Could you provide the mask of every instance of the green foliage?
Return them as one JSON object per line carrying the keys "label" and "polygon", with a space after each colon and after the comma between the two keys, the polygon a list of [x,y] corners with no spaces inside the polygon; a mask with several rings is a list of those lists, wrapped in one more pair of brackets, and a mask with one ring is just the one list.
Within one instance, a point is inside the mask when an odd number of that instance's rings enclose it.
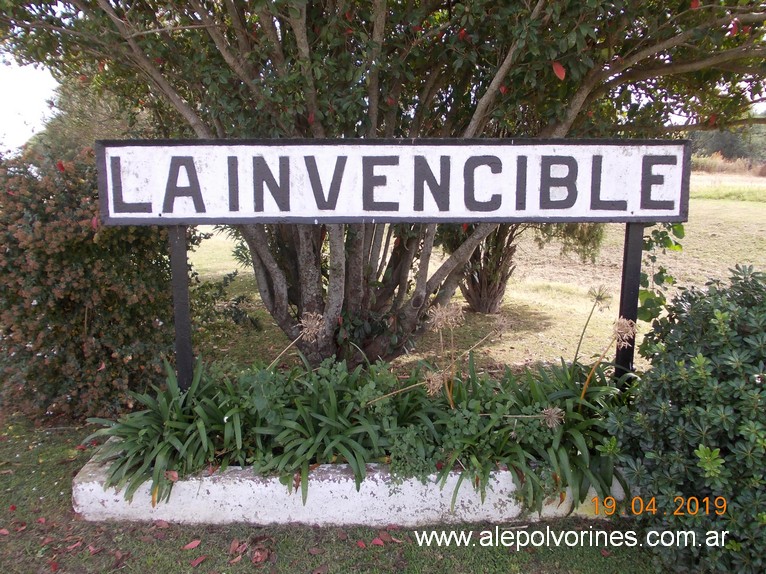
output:
{"label": "green foliage", "polygon": [[712,156],[717,155],[727,160],[742,158],[751,161],[766,161],[766,126],[762,124],[746,126],[739,129],[727,131],[722,130],[695,132],[690,135],[693,152],[698,155],[705,156]]}
{"label": "green foliage", "polygon": [[172,322],[166,233],[156,228],[103,228],[99,225],[96,173],[92,152],[83,152],[76,160],[33,166],[34,158],[2,158],[0,165],[0,245],[0,282],[3,294],[0,300],[0,365],[2,372],[2,402],[4,411],[18,409],[35,418],[54,413],[77,417],[88,415],[113,415],[131,404],[128,391],[143,389],[162,375],[160,357],[172,350]]}
{"label": "green foliage", "polygon": [[241,295],[231,298],[228,294],[228,290],[238,275],[237,271],[229,273],[219,280],[205,281],[200,280],[198,273],[192,269],[191,274],[190,301],[190,310],[194,327],[199,327],[224,320],[229,320],[238,325],[243,325],[260,332],[262,328],[259,320],[248,312],[244,306],[247,300],[247,295]]}
{"label": "green foliage", "polygon": [[[668,510],[667,514],[644,514],[638,518],[644,527],[662,530],[694,530],[701,541],[708,530],[729,531],[727,546],[655,548],[665,565],[677,572],[763,572],[766,567],[763,550],[766,545],[763,511],[766,504],[766,408],[766,387],[766,275],[744,267],[734,269],[729,286],[713,280],[705,290],[682,291],[667,307],[667,315],[655,321],[640,350],[653,364],[636,387],[633,405],[617,409],[610,419],[610,431],[618,437],[623,450],[631,454],[624,460],[626,478],[643,498],[656,497],[656,508]],[[727,502],[726,512],[720,515],[712,509],[675,516],[672,511],[679,506],[676,497],[714,500],[722,496]]]}
{"label": "green foliage", "polygon": [[581,394],[588,369],[579,364],[567,365],[563,363],[559,366],[542,367],[535,371],[527,371],[520,380],[507,372],[502,382],[494,382],[469,370],[468,376],[457,380],[453,390],[455,409],[446,410],[441,450],[446,463],[441,472],[442,481],[457,461],[463,470],[461,474],[484,493],[493,470],[506,467],[513,471],[520,500],[528,510],[540,511],[544,502],[554,497],[563,499],[564,489],[571,488],[572,503],[584,502],[589,487],[593,486],[599,496],[608,496],[614,478],[622,480],[614,468],[615,456],[608,449],[608,436],[605,430],[605,412],[620,396],[617,385],[600,365],[583,398]]}
{"label": "green foliage", "polygon": [[308,495],[309,476],[316,464],[348,463],[358,486],[365,477],[367,463],[388,462],[395,478],[417,477],[422,480],[437,473],[442,484],[450,470],[460,470],[461,480],[484,492],[494,470],[511,468],[523,505],[529,510],[539,511],[546,500],[570,487],[574,501],[583,501],[589,486],[605,497],[615,475],[614,456],[604,430],[604,412],[621,395],[611,379],[600,368],[582,400],[580,396],[586,369],[578,364],[529,372],[520,381],[508,372],[500,382],[476,373],[471,363],[467,377],[457,377],[452,385],[454,409],[443,394],[428,391],[416,372],[403,382],[383,362],[350,370],[345,362],[325,361],[317,369],[297,368],[287,372],[257,366],[233,375],[219,371],[207,373],[198,364],[191,389],[181,393],[171,370],[166,386],[133,398],[145,408],[115,420],[91,419],[105,427],[92,436],[113,438],[98,457],[109,462],[108,486],[126,487],[125,494],[129,499],[139,486],[150,479],[155,500],[166,500],[176,478],[227,464],[251,465],[258,474],[277,474],[288,488],[300,487],[304,501]]}
{"label": "green foliage", "polygon": [[685,232],[683,223],[665,223],[652,227],[648,235],[643,237],[643,258],[640,279],[638,319],[648,322],[658,318],[667,302],[666,294],[669,288],[675,284],[675,280],[665,266],[657,264],[658,254],[670,251],[678,252],[682,250],[682,246],[678,240],[683,239]]}

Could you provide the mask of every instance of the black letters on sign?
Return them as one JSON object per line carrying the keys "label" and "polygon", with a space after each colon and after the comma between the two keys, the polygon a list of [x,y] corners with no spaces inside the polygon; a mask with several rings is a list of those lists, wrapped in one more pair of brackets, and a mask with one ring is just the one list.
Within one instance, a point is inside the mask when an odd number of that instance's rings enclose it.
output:
{"label": "black letters on sign", "polygon": [[[189,156],[173,156],[171,159],[163,206],[163,213],[172,213],[174,205],[175,199],[179,197],[191,197],[193,201],[196,213],[205,213],[205,208],[193,157]],[[185,169],[189,182],[189,186],[179,186],[178,182],[181,166]]]}
{"label": "black letters on sign", "polygon": [[477,201],[475,194],[475,170],[480,166],[489,166],[492,174],[497,174],[502,172],[502,162],[497,156],[471,156],[466,161],[464,168],[464,200],[467,209],[471,211],[478,211],[483,212],[494,211],[500,208],[502,200],[501,195],[497,194],[493,194],[488,201]]}
{"label": "black letters on sign", "polygon": [[325,198],[323,187],[318,172],[316,160],[315,156],[305,156],[304,159],[317,208],[321,210],[335,210],[346,163],[348,156],[337,156],[335,167],[327,198]]}
{"label": "black letters on sign", "polygon": [[375,175],[374,170],[376,166],[395,166],[399,164],[399,157],[395,156],[365,156],[362,158],[363,172],[362,192],[363,194],[363,209],[366,211],[398,211],[399,207],[399,202],[384,202],[376,201],[374,195],[375,187],[385,186],[388,178],[384,175]]}
{"label": "black letters on sign", "polygon": [[440,181],[437,181],[425,157],[423,156],[415,156],[414,161],[414,211],[424,211],[424,202],[425,184],[427,183],[439,211],[449,211],[450,164],[450,156],[440,156]]}
{"label": "black letters on sign", "polygon": [[234,212],[239,211],[239,188],[238,165],[238,158],[235,156],[230,156],[227,158],[228,174],[229,208],[229,210]]}
{"label": "black letters on sign", "polygon": [[627,201],[623,200],[605,200],[601,198],[602,163],[603,157],[599,155],[594,155],[592,162],[591,191],[591,209],[598,210],[627,211]]}
{"label": "black letters on sign", "polygon": [[516,209],[522,211],[526,209],[527,175],[527,156],[521,155],[517,157],[516,188]]}
{"label": "black letters on sign", "polygon": [[264,212],[264,185],[267,185],[280,211],[290,211],[290,172],[289,157],[285,156],[279,156],[279,185],[276,181],[268,165],[263,156],[253,157],[254,181],[254,208],[256,212]]}
{"label": "black letters on sign", "polygon": [[652,200],[651,189],[653,185],[662,185],[664,182],[664,176],[659,174],[655,174],[651,171],[654,165],[676,165],[677,161],[676,156],[664,155],[649,155],[643,157],[642,166],[641,189],[641,209],[673,210],[675,205],[673,201]]}
{"label": "black letters on sign", "polygon": [[[571,156],[542,156],[541,163],[540,208],[543,209],[564,209],[572,207],[575,203],[577,199],[577,192],[576,183],[578,172],[578,165],[576,159]],[[553,200],[551,196],[551,188],[563,188],[567,189],[567,195],[563,199],[557,200]],[[567,167],[567,173],[565,176],[557,177],[552,176],[551,169],[553,165],[562,165]]]}
{"label": "black letters on sign", "polygon": [[121,166],[120,156],[112,156],[110,162],[112,183],[114,202],[114,209],[115,213],[151,213],[152,209],[151,203],[129,203],[124,201],[122,189]]}

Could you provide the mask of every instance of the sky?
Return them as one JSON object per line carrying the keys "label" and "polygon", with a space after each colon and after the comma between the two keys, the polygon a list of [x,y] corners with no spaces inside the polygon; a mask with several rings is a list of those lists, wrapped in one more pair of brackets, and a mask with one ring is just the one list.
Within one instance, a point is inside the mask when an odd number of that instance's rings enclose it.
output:
{"label": "sky", "polygon": [[48,102],[53,96],[57,84],[47,70],[30,66],[20,67],[14,63],[0,62],[0,86],[4,86],[0,93],[0,150],[15,150],[26,142],[33,134],[38,132],[43,128],[45,119],[50,117],[51,111]]}

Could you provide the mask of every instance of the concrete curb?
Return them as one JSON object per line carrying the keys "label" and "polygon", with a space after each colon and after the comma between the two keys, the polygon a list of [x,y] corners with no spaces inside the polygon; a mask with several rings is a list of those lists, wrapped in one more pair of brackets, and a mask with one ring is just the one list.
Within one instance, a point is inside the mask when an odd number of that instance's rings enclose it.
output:
{"label": "concrete curb", "polygon": [[[454,510],[450,510],[452,496],[459,479],[459,473],[452,473],[441,490],[434,474],[424,484],[414,478],[396,484],[385,465],[368,465],[366,478],[357,492],[352,471],[347,465],[323,465],[311,471],[306,505],[302,503],[300,490],[291,492],[275,477],[259,477],[247,468],[231,467],[224,472],[190,477],[175,483],[169,502],[160,502],[152,509],[150,487],[148,482],[137,491],[131,503],[126,502],[122,492],[112,488],[104,489],[107,466],[90,460],[73,480],[73,507],[82,519],[90,521],[129,521],[148,522],[156,520],[189,524],[249,523],[256,525],[298,524],[324,526],[359,525],[382,527],[392,524],[409,527],[437,524],[484,522],[501,523],[522,518],[522,508],[513,496],[515,489],[510,471],[499,471],[493,474],[483,504],[480,496],[467,481],[463,481],[456,500]],[[557,499],[544,506],[542,518],[562,516],[567,513],[572,498],[568,496],[561,505]],[[576,514],[586,516],[591,505],[586,502]]]}

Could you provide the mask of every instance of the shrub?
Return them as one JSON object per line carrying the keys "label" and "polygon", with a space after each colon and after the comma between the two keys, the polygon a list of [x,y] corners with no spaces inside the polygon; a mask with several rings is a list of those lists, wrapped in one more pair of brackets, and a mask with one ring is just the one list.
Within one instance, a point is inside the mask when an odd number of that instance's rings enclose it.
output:
{"label": "shrub", "polygon": [[757,161],[750,159],[736,158],[738,159],[727,159],[722,156],[720,152],[715,152],[708,156],[700,155],[693,155],[691,162],[692,170],[696,172],[721,173],[761,176],[765,166]]}
{"label": "shrub", "polygon": [[304,502],[308,493],[308,480],[312,465],[339,462],[350,464],[358,486],[365,477],[367,463],[390,462],[393,477],[423,479],[438,472],[441,480],[453,469],[461,469],[461,482],[484,491],[493,471],[506,467],[512,470],[524,508],[539,511],[544,501],[571,486],[575,500],[582,502],[591,484],[601,497],[607,495],[614,475],[614,453],[605,432],[605,412],[621,395],[611,378],[600,368],[581,398],[586,371],[580,364],[530,372],[521,380],[509,373],[499,382],[477,373],[470,364],[466,376],[456,376],[450,383],[451,394],[447,398],[442,373],[429,373],[423,378],[416,372],[402,383],[384,361],[350,370],[345,362],[328,359],[315,369],[297,367],[289,371],[256,367],[231,375],[215,368],[205,372],[199,363],[189,392],[180,392],[171,370],[166,386],[134,397],[145,409],[124,415],[117,420],[90,419],[105,426],[90,437],[117,437],[99,452],[100,461],[109,461],[108,486],[124,487],[128,500],[141,484],[151,479],[154,500],[166,500],[176,479],[205,469],[232,464],[251,465],[256,473],[278,475],[289,488],[300,485]]}
{"label": "shrub", "polygon": [[113,415],[132,403],[128,390],[141,390],[162,375],[161,357],[171,352],[173,336],[167,234],[157,228],[101,228],[98,218],[97,179],[92,151],[86,151],[73,162],[58,162],[51,171],[30,165],[31,158],[0,158],[0,286],[0,342],[1,402],[3,410],[17,409],[37,418],[46,413],[78,417],[88,415]]}
{"label": "shrub", "polygon": [[[766,275],[738,266],[727,286],[716,281],[708,283],[706,290],[691,289],[680,293],[667,308],[667,315],[655,321],[640,350],[652,363],[635,389],[634,405],[617,410],[610,418],[610,430],[618,436],[622,448],[629,453],[625,460],[625,476],[644,501],[654,496],[657,513],[646,512],[637,518],[645,528],[676,531],[694,530],[700,545],[692,547],[655,548],[664,564],[676,572],[763,572],[766,568],[763,550],[766,546],[766,392]],[[710,531],[729,531],[726,546],[705,546],[705,534]]]}

